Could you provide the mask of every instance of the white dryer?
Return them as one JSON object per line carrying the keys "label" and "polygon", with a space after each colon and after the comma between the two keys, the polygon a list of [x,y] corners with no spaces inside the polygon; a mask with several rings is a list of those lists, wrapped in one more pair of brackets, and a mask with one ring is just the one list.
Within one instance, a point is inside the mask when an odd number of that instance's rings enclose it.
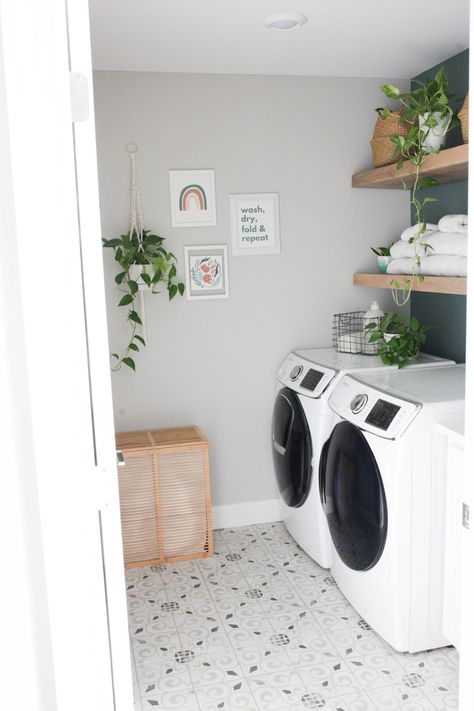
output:
{"label": "white dryer", "polygon": [[[328,399],[340,379],[347,373],[396,370],[395,366],[384,366],[377,356],[340,353],[331,348],[297,350],[288,354],[277,372],[277,392],[273,411],[272,430],[272,447],[275,473],[281,497],[283,521],[296,542],[323,568],[330,568],[333,555],[333,548],[325,515],[322,509],[317,478],[321,450],[331,431],[335,417],[328,405]],[[452,361],[421,353],[404,371],[452,365]]]}
{"label": "white dryer", "polygon": [[339,382],[329,399],[329,405],[336,415],[336,422],[321,455],[320,468],[320,484],[321,498],[335,550],[331,572],[341,591],[373,629],[397,650],[415,652],[450,644],[442,635],[445,500],[446,496],[446,470],[434,447],[436,422],[462,414],[464,408],[465,366],[456,366],[415,371],[371,373],[367,376],[346,375]]}

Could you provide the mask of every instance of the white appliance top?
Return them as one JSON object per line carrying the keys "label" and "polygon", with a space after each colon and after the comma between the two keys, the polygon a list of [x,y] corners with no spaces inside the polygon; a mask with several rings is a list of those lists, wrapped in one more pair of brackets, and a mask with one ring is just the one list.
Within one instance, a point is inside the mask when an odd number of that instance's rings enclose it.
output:
{"label": "white appliance top", "polygon": [[344,375],[335,388],[328,401],[331,409],[342,418],[350,422],[363,430],[387,439],[395,439],[404,433],[423,406],[437,404],[463,404],[465,392],[465,366],[459,366],[431,368],[414,371],[391,371],[387,372],[375,371],[366,376]]}
{"label": "white appliance top", "polygon": [[[380,358],[376,355],[371,355],[342,353],[337,351],[333,348],[318,348],[316,349],[299,349],[294,351],[294,354],[298,355],[315,364],[325,366],[333,369],[338,372],[345,371],[351,372],[359,370],[370,369],[397,369],[397,366],[386,366],[382,364]],[[441,365],[454,364],[454,361],[422,353],[419,357],[408,364],[408,368],[426,367],[428,365],[437,366]]]}
{"label": "white appliance top", "polygon": [[[387,366],[382,364],[378,356],[355,354],[341,353],[332,348],[296,350],[288,355],[280,367],[277,374],[278,380],[284,385],[298,393],[313,398],[319,398],[338,374],[362,371],[391,371],[396,370],[397,366]],[[421,353],[418,358],[412,361],[404,370],[434,367],[442,365],[455,365],[453,361]]]}
{"label": "white appliance top", "polygon": [[465,400],[465,364],[460,364],[450,368],[441,367],[414,372],[403,369],[385,372],[380,371],[356,377],[358,381],[379,387],[382,391],[403,397],[410,400],[414,400],[422,404],[429,404],[455,402]]}

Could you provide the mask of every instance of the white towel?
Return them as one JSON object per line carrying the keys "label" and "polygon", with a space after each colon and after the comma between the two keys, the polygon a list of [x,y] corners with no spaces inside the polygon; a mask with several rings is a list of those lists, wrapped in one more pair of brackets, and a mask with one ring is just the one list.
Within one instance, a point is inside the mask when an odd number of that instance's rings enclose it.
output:
{"label": "white towel", "polygon": [[[394,259],[409,257],[415,257],[415,246],[407,241],[400,240],[392,245],[390,249],[390,256]],[[425,249],[426,248],[419,244],[417,246],[417,253],[422,257],[425,253]],[[436,233],[430,233],[430,241],[431,239],[431,235]],[[424,241],[424,237],[423,235],[422,241]],[[431,244],[431,240],[429,243]]]}
{"label": "white towel", "polygon": [[411,275],[415,266],[414,258],[405,257],[391,260],[387,267],[387,273],[392,274],[398,274]]}
{"label": "white towel", "polygon": [[446,215],[439,220],[438,227],[439,231],[453,233],[453,232],[460,233],[467,233],[468,229],[468,216],[461,214],[454,214],[450,215]]}
{"label": "white towel", "polygon": [[[450,255],[432,255],[422,258],[420,268],[415,270],[425,275],[440,276],[467,276],[467,261],[466,257]],[[387,269],[387,273],[391,274],[410,275],[413,273],[414,265],[414,260],[410,258],[393,259],[388,265]]]}
{"label": "white towel", "polygon": [[[405,229],[402,233],[400,239],[404,241],[409,241],[417,233],[419,229],[419,225],[415,224]],[[438,225],[431,223],[427,223],[425,233],[423,234],[423,238],[427,233],[437,231],[438,229]]]}
{"label": "white towel", "polygon": [[466,257],[449,255],[433,255],[423,258],[421,261],[421,273],[428,275],[439,276],[467,276],[467,261]]}
{"label": "white towel", "polygon": [[468,237],[467,234],[462,234],[454,232],[436,232],[430,234],[426,240],[428,246],[426,251],[428,256],[435,255],[450,255],[466,257],[468,245],[467,241]]}

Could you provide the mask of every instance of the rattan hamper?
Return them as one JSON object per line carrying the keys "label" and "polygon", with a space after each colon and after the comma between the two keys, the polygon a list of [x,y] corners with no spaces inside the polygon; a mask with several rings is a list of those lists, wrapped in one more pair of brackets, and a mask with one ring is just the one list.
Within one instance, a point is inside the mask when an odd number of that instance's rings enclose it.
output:
{"label": "rattan hamper", "polygon": [[118,467],[118,473],[124,558],[126,568],[180,561],[209,556],[212,552],[211,505],[207,441],[196,427],[187,427],[120,433],[116,434],[116,445],[123,458],[123,465]]}

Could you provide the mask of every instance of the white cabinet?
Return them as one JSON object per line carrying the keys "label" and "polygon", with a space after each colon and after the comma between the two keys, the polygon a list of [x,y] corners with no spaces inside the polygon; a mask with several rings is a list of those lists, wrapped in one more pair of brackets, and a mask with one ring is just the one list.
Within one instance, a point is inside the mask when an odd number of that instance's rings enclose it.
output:
{"label": "white cabinet", "polygon": [[462,418],[437,424],[437,432],[445,438],[446,474],[446,509],[445,532],[445,564],[444,587],[443,620],[443,633],[449,642],[459,649],[461,605],[461,583],[463,532],[463,485],[464,463],[464,422]]}

